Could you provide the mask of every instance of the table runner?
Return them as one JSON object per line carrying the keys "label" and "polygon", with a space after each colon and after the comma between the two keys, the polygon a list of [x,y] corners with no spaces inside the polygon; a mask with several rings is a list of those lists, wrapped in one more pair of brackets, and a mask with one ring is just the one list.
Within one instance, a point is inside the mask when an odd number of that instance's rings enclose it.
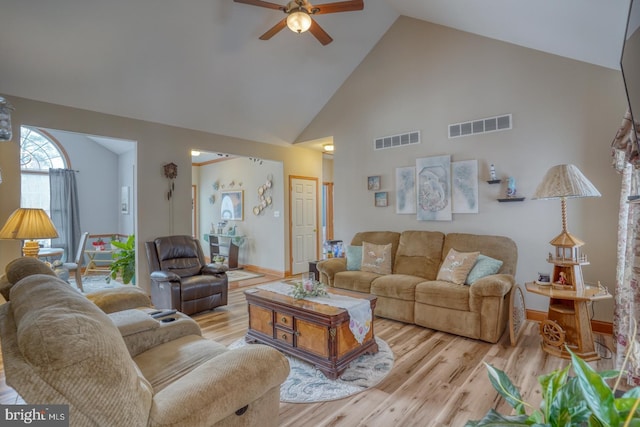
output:
{"label": "table runner", "polygon": [[[372,313],[369,300],[360,299],[342,295],[330,294],[328,296],[320,297],[306,297],[303,299],[322,304],[346,309],[350,317],[349,328],[360,345],[371,327]],[[284,295],[291,296],[292,286],[281,282],[276,282],[257,286],[257,288]]]}

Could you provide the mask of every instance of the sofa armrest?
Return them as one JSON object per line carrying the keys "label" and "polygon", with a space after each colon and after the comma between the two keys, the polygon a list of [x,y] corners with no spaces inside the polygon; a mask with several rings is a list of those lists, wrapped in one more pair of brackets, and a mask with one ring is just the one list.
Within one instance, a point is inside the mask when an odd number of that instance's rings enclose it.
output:
{"label": "sofa armrest", "polygon": [[479,297],[503,297],[508,294],[515,283],[515,279],[512,275],[506,274],[494,274],[482,278],[473,283],[470,287],[470,292],[472,296]]}
{"label": "sofa armrest", "polygon": [[181,280],[180,276],[175,273],[165,270],[160,270],[158,271],[153,271],[150,276],[152,280],[159,282],[177,281],[181,281]]}
{"label": "sofa armrest", "polygon": [[154,395],[150,416],[150,425],[213,425],[249,404],[248,411],[252,410],[251,404],[273,388],[279,388],[289,374],[289,365],[287,359],[278,351],[265,345],[253,344],[227,351],[204,363]]}
{"label": "sofa armrest", "polygon": [[149,297],[141,288],[133,286],[126,286],[117,288],[103,289],[86,294],[87,299],[91,301],[107,314],[125,310],[153,306]]}
{"label": "sofa armrest", "polygon": [[328,258],[330,259],[323,260],[317,263],[316,266],[320,276],[320,281],[326,285],[333,286],[334,284],[334,278],[335,274],[342,271],[346,271],[346,258]]}

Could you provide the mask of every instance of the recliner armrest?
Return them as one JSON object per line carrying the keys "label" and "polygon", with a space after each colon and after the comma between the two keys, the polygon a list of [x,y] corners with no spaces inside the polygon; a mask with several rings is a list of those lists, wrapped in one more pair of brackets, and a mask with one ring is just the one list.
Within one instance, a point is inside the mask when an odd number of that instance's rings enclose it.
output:
{"label": "recliner armrest", "polygon": [[155,394],[150,414],[151,424],[178,425],[196,425],[204,419],[209,425],[213,425],[247,405],[252,409],[252,403],[270,390],[280,386],[289,375],[289,365],[287,360],[279,351],[265,345],[252,344],[236,349],[227,351],[209,360]]}
{"label": "recliner armrest", "polygon": [[229,269],[227,265],[221,264],[208,264],[204,266],[203,266],[200,272],[201,274],[210,275],[218,275],[224,273]]}
{"label": "recliner armrest", "polygon": [[158,270],[160,271],[156,271],[152,272],[150,276],[152,280],[159,281],[159,282],[176,281],[181,281],[181,280],[180,276],[175,273],[165,270]]}

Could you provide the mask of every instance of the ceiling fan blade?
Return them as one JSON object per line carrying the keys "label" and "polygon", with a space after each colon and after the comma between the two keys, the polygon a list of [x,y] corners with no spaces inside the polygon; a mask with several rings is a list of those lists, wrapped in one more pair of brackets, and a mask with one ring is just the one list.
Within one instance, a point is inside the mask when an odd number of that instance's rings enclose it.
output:
{"label": "ceiling fan blade", "polygon": [[287,24],[286,23],[287,19],[285,17],[284,19],[280,21],[270,29],[258,38],[261,40],[268,40],[284,28],[285,28]]}
{"label": "ceiling fan blade", "polygon": [[322,45],[326,45],[332,42],[333,40],[325,30],[323,29],[313,19],[309,30],[317,39]]}
{"label": "ceiling fan blade", "polygon": [[314,5],[312,6],[312,10],[318,10],[313,14],[325,14],[343,12],[363,10],[364,6],[363,0],[353,0],[349,1],[344,1]]}
{"label": "ceiling fan blade", "polygon": [[271,9],[282,10],[284,11],[284,7],[282,5],[268,2],[260,0],[234,0],[234,2],[240,3],[262,7]]}

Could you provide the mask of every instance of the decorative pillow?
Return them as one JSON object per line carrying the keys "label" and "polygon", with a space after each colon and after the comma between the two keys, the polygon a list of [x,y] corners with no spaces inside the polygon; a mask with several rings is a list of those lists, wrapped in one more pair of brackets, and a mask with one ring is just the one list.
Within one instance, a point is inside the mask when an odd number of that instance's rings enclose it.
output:
{"label": "decorative pillow", "polygon": [[346,250],[346,254],[347,270],[350,271],[356,271],[361,269],[362,255],[363,251],[362,250],[362,246],[347,246]]}
{"label": "decorative pillow", "polygon": [[452,248],[449,251],[441,266],[437,276],[437,280],[449,281],[459,285],[463,285],[469,273],[473,267],[478,257],[479,252],[459,252]]}
{"label": "decorative pillow", "polygon": [[489,275],[496,274],[500,269],[503,264],[503,261],[491,258],[482,254],[479,254],[475,264],[469,273],[465,282],[466,285],[472,285],[476,281],[484,277]]}
{"label": "decorative pillow", "polygon": [[392,244],[390,243],[386,245],[377,245],[363,241],[362,248],[362,252],[361,271],[366,271],[381,274],[391,274],[392,270],[391,267],[391,252]]}

